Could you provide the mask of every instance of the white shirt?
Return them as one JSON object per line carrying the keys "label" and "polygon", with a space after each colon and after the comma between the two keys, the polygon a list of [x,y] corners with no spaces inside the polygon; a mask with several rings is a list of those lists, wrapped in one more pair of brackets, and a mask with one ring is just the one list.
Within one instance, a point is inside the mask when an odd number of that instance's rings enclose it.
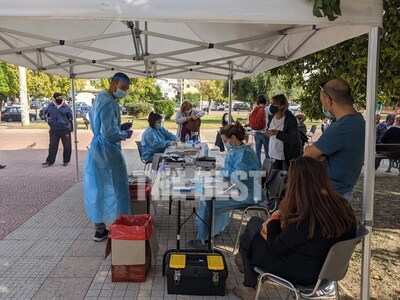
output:
{"label": "white shirt", "polygon": [[[279,160],[285,160],[284,153],[284,142],[276,138],[276,135],[270,137],[269,142],[269,151],[268,153],[270,157],[271,158]],[[279,120],[274,117],[273,117],[270,124],[269,129],[281,130],[282,131],[283,130],[285,117],[283,117]]]}

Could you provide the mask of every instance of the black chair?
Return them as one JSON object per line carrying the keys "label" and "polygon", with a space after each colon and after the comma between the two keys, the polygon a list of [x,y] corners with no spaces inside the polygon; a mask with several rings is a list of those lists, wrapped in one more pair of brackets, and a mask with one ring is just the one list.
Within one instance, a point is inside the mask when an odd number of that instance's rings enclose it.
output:
{"label": "black chair", "polygon": [[[255,272],[259,273],[258,282],[255,299],[257,300],[260,294],[262,285],[265,280],[268,280],[289,290],[286,300],[293,293],[296,299],[321,299],[334,298],[339,299],[338,290],[338,282],[344,278],[347,272],[349,262],[356,246],[369,232],[367,228],[363,225],[360,225],[357,231],[355,238],[339,242],[333,245],[330,249],[321,270],[319,274],[317,284],[310,286],[300,286],[290,282],[287,280],[271,273],[267,273],[260,268],[256,267],[254,268]],[[335,295],[329,296],[318,296],[317,291],[328,286],[333,282],[335,286]]]}
{"label": "black chair", "polygon": [[135,141],[136,144],[139,152],[140,158],[142,162],[143,164],[144,162],[144,172],[149,171],[150,165],[151,163],[152,165],[152,160],[150,161],[145,161],[142,156],[142,148],[141,141]]}

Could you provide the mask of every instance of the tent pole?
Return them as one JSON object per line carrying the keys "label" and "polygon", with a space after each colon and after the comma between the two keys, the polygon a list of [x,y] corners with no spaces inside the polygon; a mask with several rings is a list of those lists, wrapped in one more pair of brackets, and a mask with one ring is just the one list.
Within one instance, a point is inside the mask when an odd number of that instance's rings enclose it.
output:
{"label": "tent pole", "polygon": [[228,118],[229,122],[228,122],[229,124],[232,117],[232,95],[233,77],[232,67],[233,68],[232,62],[229,62],[229,67],[230,69],[228,79],[228,99],[229,103],[228,114]]}
{"label": "tent pole", "polygon": [[372,235],[373,215],[374,189],[375,177],[375,146],[376,138],[375,117],[375,113],[377,93],[377,83],[379,64],[379,27],[371,27],[369,34],[368,49],[367,83],[366,98],[366,120],[365,143],[364,173],[363,192],[363,205],[362,222],[371,233],[364,238],[363,244],[362,267],[361,299],[366,300],[370,299],[369,295],[370,283],[371,240]]}
{"label": "tent pole", "polygon": [[78,159],[78,150],[77,129],[76,110],[75,88],[75,84],[74,79],[75,79],[75,75],[73,72],[73,66],[71,66],[70,69],[71,90],[72,102],[73,117],[74,131],[74,139],[75,149],[76,167],[76,171],[77,181],[80,181],[79,162]]}

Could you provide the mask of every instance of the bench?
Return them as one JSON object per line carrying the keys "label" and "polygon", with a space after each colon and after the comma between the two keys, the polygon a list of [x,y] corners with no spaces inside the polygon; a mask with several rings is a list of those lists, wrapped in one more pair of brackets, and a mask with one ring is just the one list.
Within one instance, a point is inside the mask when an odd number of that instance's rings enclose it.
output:
{"label": "bench", "polygon": [[399,176],[400,174],[400,144],[376,144],[376,157],[375,168],[376,170],[379,166],[380,162],[382,159],[389,159],[389,168],[385,171],[389,173],[391,172],[391,168],[394,168],[399,170]]}

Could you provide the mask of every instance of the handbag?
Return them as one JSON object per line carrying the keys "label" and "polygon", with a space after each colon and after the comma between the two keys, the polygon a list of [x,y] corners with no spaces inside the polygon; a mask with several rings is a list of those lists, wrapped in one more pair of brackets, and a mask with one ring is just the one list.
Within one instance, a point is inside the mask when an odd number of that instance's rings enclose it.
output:
{"label": "handbag", "polygon": [[201,123],[201,119],[199,118],[195,120],[190,118],[185,124],[184,123],[186,129],[192,132],[198,132],[200,128]]}

